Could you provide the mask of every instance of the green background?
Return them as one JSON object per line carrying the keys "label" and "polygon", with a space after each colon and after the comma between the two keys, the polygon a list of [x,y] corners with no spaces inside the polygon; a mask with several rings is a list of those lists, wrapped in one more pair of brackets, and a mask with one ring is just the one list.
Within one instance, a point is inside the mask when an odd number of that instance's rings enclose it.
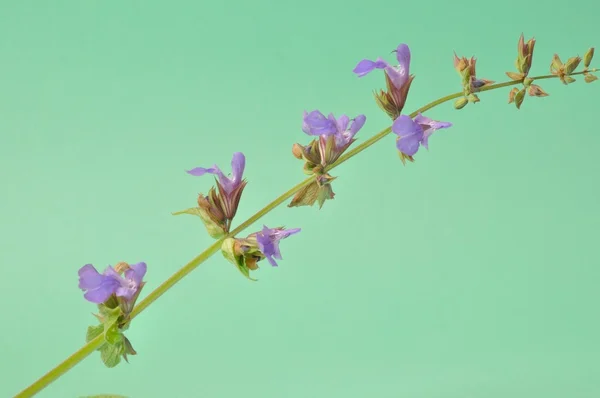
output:
{"label": "green background", "polygon": [[[576,84],[564,86],[556,79],[540,83],[551,95],[546,98],[526,98],[522,110],[506,105],[508,89],[482,94],[480,103],[457,112],[448,103],[427,113],[432,118],[453,122],[455,127],[436,133],[413,165],[401,165],[391,135],[334,171],[336,199],[319,209],[280,207],[262,219],[269,226],[301,227],[303,232],[281,243],[284,260],[274,269],[265,262],[250,283],[218,253],[136,319],[127,334],[139,354],[115,369],[104,368],[96,352],[42,392],[42,397],[71,397],[107,393],[138,397],[478,397],[600,397],[600,351],[598,231],[600,224],[597,153],[600,149],[597,120],[600,83],[586,85],[580,76]],[[361,141],[390,124],[370,94],[384,84],[381,71],[358,80],[351,71],[361,58],[395,58],[389,53],[402,41],[412,48],[414,80],[406,110],[411,111],[439,97],[460,90],[459,78],[452,66],[452,54],[478,57],[478,76],[505,82],[504,71],[512,71],[519,33],[538,39],[532,75],[547,74],[553,52],[565,59],[600,43],[597,27],[598,2],[584,1],[560,6],[545,2],[475,2],[461,8],[458,2],[225,1],[5,1],[0,2],[0,265],[1,269],[0,396],[14,395],[83,345],[86,327],[95,321],[77,285],[77,269],[89,261],[101,269],[118,261],[148,262],[146,294],[211,243],[198,218],[169,214],[194,205],[198,192],[207,192],[213,179],[188,176],[183,170],[217,163],[228,171],[232,151],[246,153],[248,185],[236,219],[239,223],[305,177],[290,151],[293,142],[309,142],[301,130],[302,111],[315,109],[352,116],[365,112],[368,121],[357,137]]]}

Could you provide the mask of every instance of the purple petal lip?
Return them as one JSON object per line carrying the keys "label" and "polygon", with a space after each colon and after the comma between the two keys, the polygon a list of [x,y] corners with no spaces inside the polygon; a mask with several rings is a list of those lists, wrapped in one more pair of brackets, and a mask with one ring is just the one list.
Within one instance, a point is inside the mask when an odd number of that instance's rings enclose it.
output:
{"label": "purple petal lip", "polygon": [[404,115],[400,115],[393,123],[392,128],[392,132],[397,135],[401,137],[408,136],[416,134],[422,134],[422,129],[419,124],[412,120],[410,116]]}
{"label": "purple petal lip", "polygon": [[417,152],[423,138],[424,133],[422,127],[408,116],[406,115],[400,115],[394,122],[392,128],[392,132],[399,136],[396,145],[398,150],[407,155],[412,156]]}
{"label": "purple petal lip", "polygon": [[372,61],[367,59],[364,59],[358,63],[356,67],[353,69],[353,73],[355,73],[358,77],[362,77],[366,75],[375,69],[383,69],[388,66],[387,62],[380,58],[379,57],[376,61]]}

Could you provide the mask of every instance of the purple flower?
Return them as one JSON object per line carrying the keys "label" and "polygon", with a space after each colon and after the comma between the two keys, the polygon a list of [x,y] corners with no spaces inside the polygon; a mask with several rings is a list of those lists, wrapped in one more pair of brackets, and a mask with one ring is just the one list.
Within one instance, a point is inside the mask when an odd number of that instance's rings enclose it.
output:
{"label": "purple flower", "polygon": [[351,124],[348,116],[342,114],[337,120],[331,112],[327,118],[319,110],[315,110],[309,113],[304,112],[303,123],[303,131],[309,135],[325,137],[331,136],[335,137],[336,146],[340,148],[350,143],[355,134],[362,128],[366,120],[366,115],[359,115],[354,118]]}
{"label": "purple flower", "polygon": [[335,118],[332,119],[330,114],[330,118],[325,117],[320,111],[316,110],[308,113],[304,110],[303,119],[303,123],[302,130],[309,135],[322,136],[320,135],[327,136],[334,134],[337,130]]}
{"label": "purple flower", "polygon": [[141,284],[147,268],[146,263],[142,262],[128,266],[123,278],[111,265],[107,267],[101,275],[92,264],[85,264],[79,271],[79,288],[85,291],[84,298],[91,302],[99,304],[104,303],[113,294],[126,300],[130,300],[137,292]]}
{"label": "purple flower", "polygon": [[375,69],[384,69],[394,86],[399,89],[406,83],[409,77],[409,71],[411,55],[409,47],[405,44],[400,44],[395,51],[398,63],[400,63],[394,67],[381,58],[379,58],[375,61],[364,59],[357,64],[353,71],[359,77],[363,77]]}
{"label": "purple flower", "polygon": [[79,271],[79,288],[87,291],[84,295],[85,299],[91,302],[99,304],[105,302],[120,286],[119,280],[104,274],[99,274],[92,264],[85,264]]}
{"label": "purple flower", "polygon": [[231,164],[232,170],[232,177],[230,178],[225,175],[217,165],[213,165],[212,167],[208,168],[197,167],[186,172],[195,176],[201,176],[207,173],[212,174],[218,177],[220,185],[221,185],[226,193],[230,194],[242,184],[242,178],[245,166],[245,156],[240,152],[235,152],[233,156]]}
{"label": "purple flower", "polygon": [[278,266],[275,259],[282,259],[279,247],[279,241],[288,237],[301,231],[300,228],[289,229],[277,228],[270,229],[264,225],[262,231],[256,233],[256,238],[259,249],[272,266]]}
{"label": "purple flower", "polygon": [[435,131],[439,129],[451,127],[452,123],[433,120],[424,116],[419,113],[413,120],[408,115],[401,115],[395,120],[392,127],[392,131],[399,137],[397,141],[397,148],[403,153],[409,156],[415,155],[421,145],[428,149],[428,139]]}

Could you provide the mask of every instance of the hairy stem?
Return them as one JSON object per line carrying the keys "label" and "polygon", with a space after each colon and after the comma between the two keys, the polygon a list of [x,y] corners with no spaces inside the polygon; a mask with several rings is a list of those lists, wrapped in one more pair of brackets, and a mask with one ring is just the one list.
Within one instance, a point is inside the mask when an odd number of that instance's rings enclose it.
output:
{"label": "hairy stem", "polygon": [[[136,305],[131,314],[130,320],[138,315],[157,299],[198,266],[209,258],[219,250],[225,238],[234,236],[241,232],[275,208],[290,198],[301,189],[312,182],[314,178],[310,176],[271,202],[237,227],[225,237],[218,240],[176,272]],[[31,397],[40,391],[69,370],[97,349],[103,343],[103,335],[99,335],[78,350],[58,365],[21,392],[15,398]],[[365,141],[342,156],[333,164],[327,167],[326,171],[333,169],[377,142],[386,136],[391,132],[391,127],[388,127]],[[422,113],[443,103],[463,96],[463,92],[458,92],[441,98],[426,105],[411,113],[409,117],[415,117],[418,113]],[[481,88],[480,92],[488,91],[505,87],[521,84],[521,80],[496,84]],[[530,78],[536,80],[556,78],[556,75],[546,75]],[[571,75],[579,75],[586,72],[578,72]]]}

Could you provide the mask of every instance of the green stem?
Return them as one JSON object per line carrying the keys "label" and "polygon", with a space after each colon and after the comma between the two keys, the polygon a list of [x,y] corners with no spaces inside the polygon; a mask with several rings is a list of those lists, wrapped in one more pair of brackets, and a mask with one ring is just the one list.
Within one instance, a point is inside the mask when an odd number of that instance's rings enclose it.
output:
{"label": "green stem", "polygon": [[[14,397],[23,398],[33,396],[69,370],[97,349],[102,343],[104,335],[100,335],[89,342],[35,382]],[[131,314],[130,320],[138,315],[163,294],[198,266],[218,251],[225,237],[218,240],[176,272],[136,305]],[[235,236],[275,208],[290,198],[301,189],[312,182],[313,178],[309,177],[274,200],[230,232],[227,237]],[[391,126],[383,130],[340,157],[337,161],[325,169],[328,171],[338,166],[383,138],[391,132]],[[450,100],[461,97],[464,93],[458,92],[441,98],[426,105],[409,115],[414,118],[418,113],[422,113]],[[516,85],[523,81],[510,81],[481,88],[480,92]],[[546,75],[532,78],[533,81],[558,77],[553,75]],[[579,75],[585,72],[578,72],[571,75]]]}

